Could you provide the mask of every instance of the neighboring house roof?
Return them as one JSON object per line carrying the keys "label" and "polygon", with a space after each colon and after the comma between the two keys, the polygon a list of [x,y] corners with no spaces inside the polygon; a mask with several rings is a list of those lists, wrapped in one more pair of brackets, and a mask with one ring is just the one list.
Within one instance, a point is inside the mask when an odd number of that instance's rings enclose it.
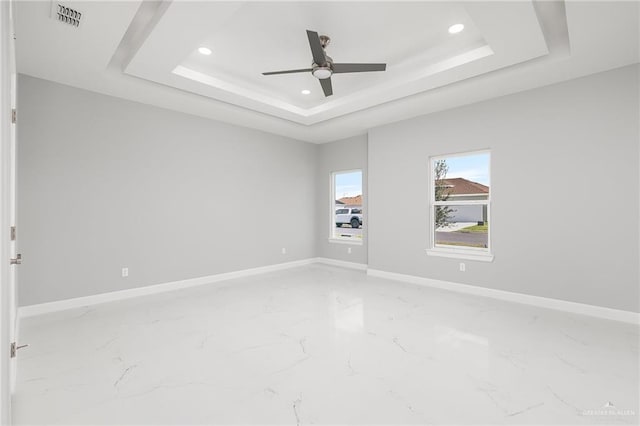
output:
{"label": "neighboring house roof", "polygon": [[447,178],[442,180],[444,185],[449,188],[449,195],[455,196],[458,195],[464,195],[489,194],[489,187],[479,183],[475,182],[462,178]]}
{"label": "neighboring house roof", "polygon": [[337,201],[343,204],[348,205],[362,205],[362,195],[356,195],[358,196],[350,197],[343,197],[338,200]]}
{"label": "neighboring house roof", "polygon": [[341,202],[343,201],[337,200],[336,199],[335,204],[338,204],[342,205],[345,203]]}

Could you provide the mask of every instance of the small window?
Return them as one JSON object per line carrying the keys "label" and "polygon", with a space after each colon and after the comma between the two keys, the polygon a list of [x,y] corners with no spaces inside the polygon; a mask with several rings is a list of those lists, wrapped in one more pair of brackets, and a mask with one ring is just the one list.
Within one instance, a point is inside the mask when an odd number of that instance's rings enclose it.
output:
{"label": "small window", "polygon": [[428,254],[484,260],[491,260],[490,233],[490,153],[485,151],[430,158],[430,218],[431,242]]}
{"label": "small window", "polygon": [[331,202],[330,239],[335,240],[351,241],[361,243],[363,236],[363,206],[362,173],[361,169],[352,171],[334,172],[331,176]]}

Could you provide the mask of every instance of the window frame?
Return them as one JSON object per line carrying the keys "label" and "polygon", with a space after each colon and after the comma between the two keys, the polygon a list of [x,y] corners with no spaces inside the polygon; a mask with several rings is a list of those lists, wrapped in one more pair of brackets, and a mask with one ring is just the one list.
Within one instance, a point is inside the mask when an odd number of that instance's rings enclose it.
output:
{"label": "window frame", "polygon": [[[491,186],[492,182],[491,169],[491,165],[492,157],[490,149],[482,149],[480,150],[468,151],[442,155],[430,156],[428,160],[429,188],[429,211],[428,215],[429,225],[429,248],[426,249],[427,255],[489,262],[493,261],[494,257],[492,247],[491,235],[492,231],[491,208],[492,193]],[[434,163],[439,160],[455,157],[473,156],[478,154],[489,154],[488,168],[489,182],[489,193],[486,200],[459,200],[435,201],[435,188]],[[463,206],[466,205],[481,205],[486,206],[487,212],[487,221],[489,224],[487,235],[487,248],[441,245],[437,245],[435,237],[435,211],[437,206]]]}
{"label": "window frame", "polygon": [[335,203],[336,199],[335,189],[336,179],[336,175],[349,173],[360,172],[361,176],[362,208],[364,211],[364,201],[365,197],[364,192],[364,170],[359,168],[355,169],[339,170],[330,172],[330,189],[329,193],[330,197],[329,222],[329,236],[328,241],[332,243],[358,245],[363,245],[363,243],[365,232],[365,222],[363,213],[363,223],[361,227],[363,233],[361,239],[355,239],[351,237],[346,237],[336,236],[335,231],[335,223],[336,207]]}

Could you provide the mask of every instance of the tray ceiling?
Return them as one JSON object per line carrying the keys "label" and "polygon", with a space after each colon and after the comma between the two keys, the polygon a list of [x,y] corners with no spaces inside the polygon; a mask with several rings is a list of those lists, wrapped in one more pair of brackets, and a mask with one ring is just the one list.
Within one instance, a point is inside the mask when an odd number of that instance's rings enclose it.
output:
{"label": "tray ceiling", "polygon": [[[560,1],[464,2],[411,1],[407,2],[331,2],[73,1],[63,3],[83,13],[79,27],[66,26],[52,18],[50,1],[17,2],[17,47],[19,72],[90,90],[314,142],[324,142],[361,133],[382,124],[638,62],[638,2],[566,2]],[[305,29],[332,37],[326,52],[337,62],[387,62],[387,72],[336,74],[332,77],[334,96],[324,98],[318,80],[309,73],[263,76],[261,72],[310,67],[311,57]],[[451,35],[447,28],[458,23],[464,24],[464,31]],[[210,56],[197,52],[200,47],[210,48]]]}
{"label": "tray ceiling", "polygon": [[[218,3],[173,2],[168,8],[125,69],[128,74],[307,125],[337,117],[547,54],[548,50],[533,6],[531,2],[475,4],[427,2],[396,2]],[[312,63],[305,29],[328,35],[332,40],[326,51],[337,62],[387,62],[387,72],[333,75],[333,96],[325,98],[317,81],[310,73],[264,76],[263,71],[306,68]],[[464,24],[464,31],[451,35],[447,29],[454,24]],[[213,53],[206,56],[197,51],[203,45]],[[304,89],[312,91],[309,95],[301,94]]]}

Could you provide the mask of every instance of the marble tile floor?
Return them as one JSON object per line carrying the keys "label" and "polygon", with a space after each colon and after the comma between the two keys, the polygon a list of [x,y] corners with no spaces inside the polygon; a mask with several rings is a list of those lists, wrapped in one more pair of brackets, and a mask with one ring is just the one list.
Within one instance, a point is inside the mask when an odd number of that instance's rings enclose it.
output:
{"label": "marble tile floor", "polygon": [[637,326],[368,277],[363,272],[322,265],[310,265],[289,270],[24,319],[21,324],[21,341],[31,345],[20,353],[17,390],[13,403],[15,424],[284,424],[639,424],[639,330]]}

